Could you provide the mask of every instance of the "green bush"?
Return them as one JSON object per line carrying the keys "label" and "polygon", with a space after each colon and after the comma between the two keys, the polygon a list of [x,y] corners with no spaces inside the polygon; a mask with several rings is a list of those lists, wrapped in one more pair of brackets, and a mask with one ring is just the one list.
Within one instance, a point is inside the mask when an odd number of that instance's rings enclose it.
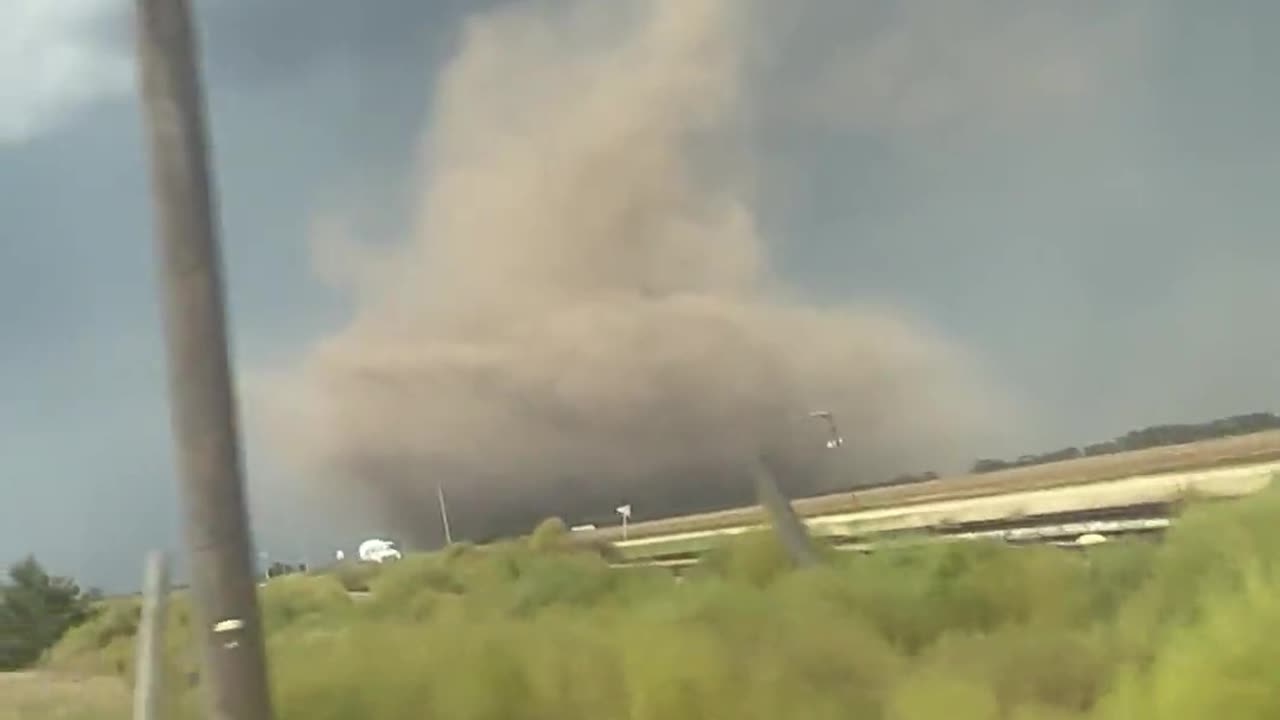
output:
{"label": "green bush", "polygon": [[97,592],[86,593],[69,578],[50,575],[35,558],[30,556],[8,568],[7,577],[0,577],[0,672],[18,670],[35,663],[70,630],[88,621],[93,615]]}
{"label": "green bush", "polygon": [[347,591],[339,581],[331,576],[310,577],[293,574],[272,579],[260,590],[262,619],[266,630],[270,632],[295,624],[314,620],[321,623],[331,623],[341,618],[353,603]]}
{"label": "green bush", "polygon": [[[554,524],[543,524],[531,539],[410,556],[387,566],[273,580],[261,593],[279,718],[315,720],[453,718],[464,720],[686,720],[690,718],[932,720],[1089,720],[1222,718],[1260,720],[1280,717],[1280,652],[1267,631],[1280,621],[1280,495],[1273,492],[1243,502],[1194,506],[1163,542],[1117,541],[1076,553],[1055,548],[963,543],[828,558],[817,567],[795,570],[767,532],[738,537],[713,553],[680,584],[661,569],[612,569],[596,550],[566,544]],[[128,659],[137,606],[122,605],[106,609],[62,640],[49,660],[114,673]],[[181,598],[171,619],[170,660],[175,674],[191,667]],[[371,597],[352,600],[342,573],[364,573]],[[174,714],[193,707],[193,694],[174,699]]]}
{"label": "green bush", "polygon": [[739,581],[759,587],[764,587],[791,569],[791,561],[779,539],[772,532],[753,532],[732,537],[706,555],[699,564],[699,572],[731,580]]}
{"label": "green bush", "polygon": [[382,566],[376,563],[360,561],[346,560],[340,562],[329,571],[348,592],[369,592],[371,582],[379,575]]}
{"label": "green bush", "polygon": [[1113,692],[1101,703],[1099,718],[1111,720],[1134,717],[1180,720],[1211,717],[1234,718],[1280,717],[1280,651],[1269,631],[1280,621],[1280,576],[1257,568],[1246,571],[1241,592],[1216,590],[1204,598],[1202,620],[1179,627],[1168,635],[1145,673],[1135,669],[1122,675]]}
{"label": "green bush", "polygon": [[560,518],[549,518],[540,523],[534,530],[528,539],[531,550],[542,552],[551,551],[560,549],[565,545],[568,532],[567,527]]}
{"label": "green bush", "polygon": [[63,670],[90,673],[124,675],[131,670],[135,636],[141,613],[141,604],[139,598],[120,598],[100,602],[91,620],[71,630],[50,651],[44,661],[46,665]]}

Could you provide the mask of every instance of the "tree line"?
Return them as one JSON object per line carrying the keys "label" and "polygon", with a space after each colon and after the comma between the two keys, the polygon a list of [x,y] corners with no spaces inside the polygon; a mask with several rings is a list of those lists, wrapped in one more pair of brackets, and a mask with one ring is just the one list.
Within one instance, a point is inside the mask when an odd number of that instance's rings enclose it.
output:
{"label": "tree line", "polygon": [[974,463],[971,472],[982,473],[1012,468],[1044,464],[1077,458],[1112,454],[1250,434],[1270,430],[1280,429],[1280,417],[1270,413],[1258,412],[1233,416],[1197,424],[1163,424],[1132,431],[1111,440],[1080,447],[1069,447],[1043,454],[1022,456],[1014,460],[980,459]]}
{"label": "tree line", "polygon": [[[1011,460],[987,458],[977,459],[970,468],[971,473],[980,474],[1021,467],[1034,466],[1085,457],[1099,456],[1250,434],[1280,429],[1280,416],[1267,412],[1257,412],[1227,417],[1203,423],[1189,424],[1160,424],[1128,432],[1111,440],[1082,446],[1073,446],[1039,454],[1027,454]],[[898,485],[933,480],[939,477],[937,473],[931,472],[900,475],[880,485]]]}
{"label": "tree line", "polygon": [[1014,460],[980,459],[974,463],[971,472],[982,473],[1012,468],[1044,464],[1077,458],[1112,454],[1250,434],[1270,430],[1280,429],[1280,418],[1273,413],[1258,412],[1233,416],[1197,424],[1163,424],[1132,431],[1111,440],[1080,447],[1069,447],[1043,454],[1022,456]]}
{"label": "tree line", "polygon": [[304,563],[292,564],[277,561],[272,563],[266,570],[265,574],[268,579],[293,574],[304,574],[308,572],[308,566]]}
{"label": "tree line", "polygon": [[31,666],[70,629],[90,619],[101,596],[96,590],[84,591],[70,578],[51,575],[31,556],[9,568],[6,580],[0,581],[0,671],[12,671]]}

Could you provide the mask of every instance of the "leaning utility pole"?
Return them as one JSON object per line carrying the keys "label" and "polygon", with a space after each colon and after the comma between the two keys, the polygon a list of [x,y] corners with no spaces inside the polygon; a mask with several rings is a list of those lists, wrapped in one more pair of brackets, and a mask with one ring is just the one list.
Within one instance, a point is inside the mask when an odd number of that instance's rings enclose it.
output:
{"label": "leaning utility pole", "polygon": [[815,564],[818,559],[817,554],[805,526],[778,485],[767,457],[760,457],[750,469],[754,483],[758,502],[766,512],[776,536],[795,566],[806,567]]}
{"label": "leaning utility pole", "polygon": [[181,488],[197,639],[201,647],[203,688],[209,720],[268,720],[272,717],[243,482],[228,349],[222,279],[195,38],[188,0],[136,0],[138,61],[144,119],[149,138],[156,235],[166,332],[172,423]]}
{"label": "leaning utility pole", "polygon": [[437,482],[437,494],[438,502],[442,523],[445,542],[446,547],[453,544],[452,536],[448,516],[447,507],[444,494],[442,482]]}
{"label": "leaning utility pole", "polygon": [[[765,510],[777,536],[795,565],[806,566],[816,563],[819,558],[805,525],[779,487],[770,460],[766,454],[762,454],[751,469],[753,475],[758,502]],[[832,412],[825,410],[817,410],[809,413],[810,418],[825,420],[831,435],[825,444],[828,450],[839,449],[844,443]]]}

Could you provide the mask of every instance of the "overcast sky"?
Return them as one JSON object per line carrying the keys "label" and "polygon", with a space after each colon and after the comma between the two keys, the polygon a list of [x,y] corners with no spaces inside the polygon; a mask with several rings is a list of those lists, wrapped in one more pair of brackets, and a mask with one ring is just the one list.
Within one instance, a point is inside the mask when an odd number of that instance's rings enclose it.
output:
{"label": "overcast sky", "polygon": [[[815,0],[791,11],[765,4],[754,12],[749,133],[758,175],[756,209],[785,278],[814,300],[891,302],[918,314],[974,353],[1025,410],[1025,424],[1009,428],[1006,446],[1032,451],[1105,438],[1133,427],[1275,408],[1280,379],[1280,336],[1270,314],[1280,303],[1280,202],[1280,50],[1269,35],[1280,23],[1280,5],[1266,0],[878,1]],[[0,562],[33,551],[55,569],[110,588],[130,586],[147,547],[175,547],[176,517],[144,160],[132,82],[128,5],[124,0],[8,0],[0,5]],[[250,370],[296,354],[343,320],[344,302],[318,279],[307,241],[317,222],[336,212],[360,217],[362,228],[387,238],[404,229],[404,198],[437,73],[455,50],[464,18],[501,3],[454,0],[211,0],[200,2],[237,363]],[[260,545],[278,557],[332,552],[322,524],[303,524],[271,487],[269,453],[248,437]]]}

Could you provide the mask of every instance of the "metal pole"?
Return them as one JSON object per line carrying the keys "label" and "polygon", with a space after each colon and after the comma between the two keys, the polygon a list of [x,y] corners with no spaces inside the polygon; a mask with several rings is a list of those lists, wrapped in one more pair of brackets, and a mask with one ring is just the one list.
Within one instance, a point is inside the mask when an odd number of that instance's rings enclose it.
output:
{"label": "metal pole", "polygon": [[266,676],[266,664],[252,563],[253,555],[243,484],[226,330],[223,290],[196,46],[188,0],[136,0],[138,61],[145,126],[148,132],[156,233],[166,333],[172,422],[181,487],[197,640],[201,647],[203,689],[208,720],[269,720],[272,716]]}
{"label": "metal pole", "polygon": [[159,720],[159,704],[162,693],[162,683],[164,664],[164,632],[166,627],[169,580],[167,560],[163,552],[152,552],[147,557],[144,579],[142,612],[137,635],[136,671],[133,704],[133,720]]}
{"label": "metal pole", "polygon": [[442,483],[437,483],[437,493],[443,528],[446,546],[453,544],[445,499]]}

